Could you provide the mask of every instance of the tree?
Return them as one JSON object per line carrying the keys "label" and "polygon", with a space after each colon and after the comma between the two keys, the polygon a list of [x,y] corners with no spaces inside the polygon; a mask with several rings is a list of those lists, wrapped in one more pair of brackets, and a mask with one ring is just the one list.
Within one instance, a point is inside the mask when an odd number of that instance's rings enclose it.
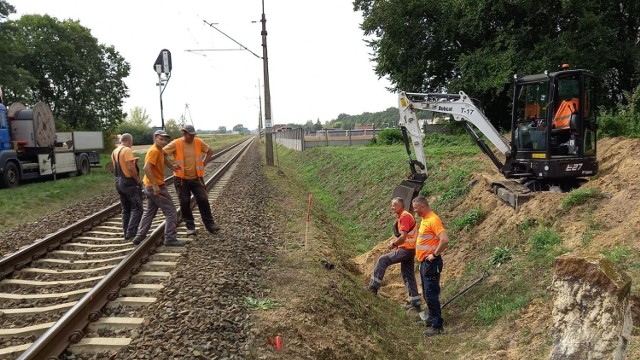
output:
{"label": "tree", "polygon": [[231,129],[236,132],[240,132],[240,134],[243,130],[244,126],[242,124],[238,124],[236,125]]}
{"label": "tree", "polygon": [[624,96],[625,91],[632,91],[640,81],[640,48],[636,44],[640,34],[640,3],[635,0],[524,0],[515,1],[481,0],[472,2],[451,0],[390,1],[354,0],[354,9],[363,11],[364,20],[361,26],[365,35],[376,36],[367,43],[373,50],[376,75],[388,77],[393,86],[392,90],[405,90],[418,92],[463,91],[481,101],[489,118],[496,120],[495,125],[507,125],[509,117],[510,80],[513,74],[533,74],[556,70],[558,65],[569,62],[574,68],[585,68],[594,72],[600,82],[601,88],[599,103],[609,107]]}
{"label": "tree", "polygon": [[0,20],[5,20],[10,14],[15,13],[15,8],[5,0],[0,0]]}
{"label": "tree", "polygon": [[319,117],[314,125],[314,130],[318,131],[323,129],[323,127],[321,123],[320,122]]}
{"label": "tree", "polygon": [[116,128],[116,132],[120,134],[125,133],[130,133],[133,137],[136,144],[153,144],[153,136],[150,125],[151,121],[144,108],[139,107],[135,107],[130,110],[130,114],[124,118]]}
{"label": "tree", "polygon": [[141,126],[150,127],[151,120],[149,116],[146,111],[146,108],[139,107],[135,107],[130,110],[130,114],[126,116],[126,121],[132,124]]}
{"label": "tree", "polygon": [[218,133],[223,134],[224,134],[228,131],[227,130],[225,126],[219,126],[218,131]]}
{"label": "tree", "polygon": [[16,88],[11,89],[16,96],[29,105],[41,100],[49,104],[56,119],[56,123],[71,129],[100,130],[112,130],[121,122],[124,116],[121,110],[124,98],[128,97],[128,89],[123,80],[129,74],[130,66],[113,47],[100,44],[91,34],[90,30],[80,25],[78,21],[68,20],[60,21],[47,15],[26,15],[14,22],[9,22],[16,33],[13,44],[16,48],[17,56],[16,63],[18,67],[27,71],[37,82],[28,85],[26,92]]}
{"label": "tree", "polygon": [[15,13],[15,8],[4,0],[0,0],[0,40],[0,55],[0,84],[3,88],[6,103],[10,103],[16,101],[24,101],[15,95],[27,92],[28,87],[37,84],[36,80],[30,75],[28,71],[17,65],[18,61],[21,56],[20,48],[16,46],[16,38],[17,28],[10,22],[5,21],[10,14]]}
{"label": "tree", "polygon": [[165,122],[165,131],[169,134],[172,139],[178,138],[182,136],[182,128],[175,119],[170,119]]}

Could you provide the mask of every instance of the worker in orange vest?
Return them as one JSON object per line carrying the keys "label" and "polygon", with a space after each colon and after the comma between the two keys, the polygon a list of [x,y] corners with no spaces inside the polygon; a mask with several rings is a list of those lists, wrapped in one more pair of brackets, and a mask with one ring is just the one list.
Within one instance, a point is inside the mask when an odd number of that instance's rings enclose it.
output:
{"label": "worker in orange vest", "polygon": [[213,217],[204,182],[204,169],[206,165],[213,157],[213,151],[206,143],[196,136],[197,134],[193,125],[185,125],[182,129],[182,137],[174,140],[162,149],[168,155],[173,155],[173,161],[177,168],[174,172],[175,178],[175,186],[178,196],[181,213],[187,229],[187,235],[196,235],[195,221],[191,208],[190,196],[193,194],[196,200],[203,224],[210,233],[215,233],[221,229],[216,224]]}
{"label": "worker in orange vest", "polygon": [[578,98],[571,98],[573,99],[563,100],[555,114],[553,120],[553,128],[559,130],[568,130],[570,127],[570,119],[572,114],[578,112],[579,106],[579,102]]}
{"label": "worker in orange vest", "polygon": [[413,200],[412,204],[417,215],[421,217],[421,221],[418,232],[416,248],[416,257],[420,264],[420,271],[423,293],[428,309],[428,319],[432,325],[424,333],[425,336],[432,336],[445,333],[443,326],[444,322],[441,315],[440,292],[440,277],[443,267],[442,253],[447,249],[449,239],[441,220],[431,209],[427,199],[425,197],[419,196]]}
{"label": "worker in orange vest", "polygon": [[142,180],[139,175],[139,169],[137,163],[138,158],[134,157],[132,150],[133,140],[132,134],[124,133],[119,137],[119,145],[113,151],[111,156],[114,168],[115,182],[115,186],[121,202],[122,223],[125,240],[131,240],[135,237],[144,210],[142,200]]}
{"label": "worker in orange vest", "polygon": [[381,285],[386,269],[391,265],[401,263],[401,273],[409,295],[409,304],[408,313],[419,314],[420,310],[421,302],[417,287],[414,270],[414,262],[417,232],[415,220],[412,214],[405,210],[404,199],[397,197],[391,200],[391,209],[397,218],[394,228],[395,236],[393,240],[388,244],[388,248],[392,251],[380,257],[376,264],[367,289],[376,295]]}

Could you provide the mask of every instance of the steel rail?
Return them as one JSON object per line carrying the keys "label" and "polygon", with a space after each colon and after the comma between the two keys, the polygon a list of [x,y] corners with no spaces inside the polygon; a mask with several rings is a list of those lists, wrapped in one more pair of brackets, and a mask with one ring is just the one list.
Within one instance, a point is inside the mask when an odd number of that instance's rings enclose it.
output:
{"label": "steel rail", "polygon": [[[148,262],[150,257],[162,243],[165,220],[149,236],[128,255],[53,325],[28,348],[18,359],[22,360],[33,359],[37,360],[46,359],[56,359],[69,345],[79,342],[84,335],[84,330],[89,323],[98,320],[101,316],[100,310],[109,302],[118,298],[120,288],[128,286],[131,276],[139,272],[144,264]],[[236,154],[208,179],[206,185],[208,190],[221,178],[230,166],[234,163],[253,141],[252,137]]]}
{"label": "steel rail", "polygon": [[[63,244],[67,242],[72,238],[115,215],[121,210],[120,201],[81,220],[43,238],[0,259],[0,280],[5,278],[15,271],[22,269],[32,261],[44,257],[48,253],[53,251]],[[246,141],[244,140],[220,151],[213,156],[214,160]],[[168,176],[166,181],[170,181],[175,175]]]}

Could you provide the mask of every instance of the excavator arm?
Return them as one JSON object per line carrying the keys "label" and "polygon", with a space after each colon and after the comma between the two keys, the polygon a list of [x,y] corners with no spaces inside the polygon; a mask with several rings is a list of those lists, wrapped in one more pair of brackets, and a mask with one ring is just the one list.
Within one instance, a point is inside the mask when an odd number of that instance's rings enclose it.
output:
{"label": "excavator arm", "polygon": [[458,94],[417,93],[410,93],[400,92],[399,97],[400,126],[405,127],[411,135],[418,160],[425,164],[421,132],[417,120],[416,110],[422,110],[426,119],[433,119],[433,113],[440,113],[452,115],[453,119],[457,121],[462,121],[466,130],[486,155],[488,155],[501,172],[503,165],[481,138],[469,124],[473,124],[505,157],[511,157],[511,148],[481,111],[463,91]]}
{"label": "excavator arm", "polygon": [[[452,115],[454,120],[463,122],[464,128],[486,155],[491,159],[498,169],[502,172],[504,165],[495,155],[470,124],[474,125],[497,149],[507,157],[511,157],[511,148],[480,110],[464,92],[457,94],[413,93],[399,92],[399,109],[400,115],[399,124],[402,131],[412,173],[393,192],[394,197],[398,196],[403,198],[406,204],[418,195],[428,175],[424,151],[423,137],[415,110],[423,110],[423,118],[432,119],[434,113],[440,113]],[[414,148],[416,160],[412,158],[409,142],[409,136]]]}

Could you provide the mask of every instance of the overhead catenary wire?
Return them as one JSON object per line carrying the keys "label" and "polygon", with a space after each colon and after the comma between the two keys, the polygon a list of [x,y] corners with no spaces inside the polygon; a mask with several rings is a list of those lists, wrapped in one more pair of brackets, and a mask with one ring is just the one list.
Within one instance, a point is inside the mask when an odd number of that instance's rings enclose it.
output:
{"label": "overhead catenary wire", "polygon": [[[256,57],[260,59],[264,59],[263,58],[240,43],[219,29],[212,23],[210,23],[205,20],[202,21],[217,31],[237,44],[245,50],[249,52]],[[214,49],[208,50],[201,49],[197,51],[217,51]],[[220,49],[222,50],[216,50],[219,51],[224,51],[224,49]],[[238,49],[233,49],[236,50],[240,50]]]}

